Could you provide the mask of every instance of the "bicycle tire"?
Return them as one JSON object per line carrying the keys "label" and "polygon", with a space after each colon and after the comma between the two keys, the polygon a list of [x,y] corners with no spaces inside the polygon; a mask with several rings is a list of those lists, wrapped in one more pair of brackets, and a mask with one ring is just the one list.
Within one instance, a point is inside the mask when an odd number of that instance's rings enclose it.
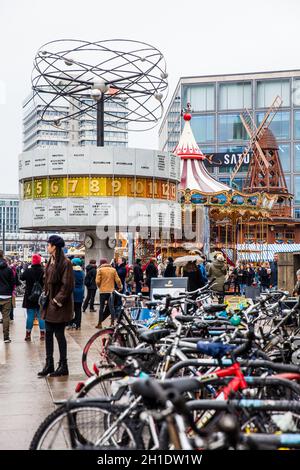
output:
{"label": "bicycle tire", "polygon": [[[127,375],[123,370],[114,370],[103,374],[99,376],[94,376],[93,380],[90,379],[85,385],[78,393],[77,398],[85,398],[94,396],[94,393],[92,396],[91,391],[95,391],[95,389],[99,387],[99,385],[105,381],[113,380],[114,379],[119,380],[123,378]],[[108,394],[101,394],[101,396],[106,396],[107,398]],[[96,392],[96,395],[98,395],[98,392]]]}
{"label": "bicycle tire", "polygon": [[[86,402],[82,401],[68,410],[68,404],[65,404],[55,410],[45,418],[36,431],[29,446],[29,450],[42,450],[42,446],[47,436],[52,430],[54,426],[68,416],[68,413],[72,413],[76,416],[80,411],[91,411],[95,416],[97,410],[109,416],[116,415],[116,409],[119,408],[115,405],[111,406],[110,404],[96,403]],[[143,443],[138,433],[136,433],[128,419],[120,423],[128,434],[134,443],[134,449],[143,449]],[[96,449],[101,449],[101,446],[94,445],[85,439],[81,432],[76,432],[79,437],[78,445],[74,448],[90,447]],[[68,449],[74,449],[70,441]],[[91,429],[98,429],[94,425]],[[119,446],[114,446],[115,450],[119,448]],[[58,450],[53,448],[46,450]],[[51,438],[51,443],[54,443]]]}

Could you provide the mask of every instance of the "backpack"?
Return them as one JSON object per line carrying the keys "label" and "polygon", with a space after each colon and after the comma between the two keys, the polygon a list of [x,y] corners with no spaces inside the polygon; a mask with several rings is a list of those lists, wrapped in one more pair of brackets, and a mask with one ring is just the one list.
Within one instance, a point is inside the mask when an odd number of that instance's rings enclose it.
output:
{"label": "backpack", "polygon": [[43,289],[39,281],[35,281],[33,287],[29,296],[28,295],[28,300],[33,303],[38,303],[43,290]]}

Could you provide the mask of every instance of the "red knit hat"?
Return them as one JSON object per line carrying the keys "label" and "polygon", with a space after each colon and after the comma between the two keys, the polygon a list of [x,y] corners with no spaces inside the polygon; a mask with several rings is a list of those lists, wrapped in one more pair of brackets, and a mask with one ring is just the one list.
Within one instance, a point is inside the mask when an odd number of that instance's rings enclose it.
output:
{"label": "red knit hat", "polygon": [[38,254],[33,254],[32,257],[32,265],[37,265],[41,264],[42,259],[40,255]]}
{"label": "red knit hat", "polygon": [[104,264],[108,264],[108,260],[105,258],[101,258],[100,261],[100,266]]}

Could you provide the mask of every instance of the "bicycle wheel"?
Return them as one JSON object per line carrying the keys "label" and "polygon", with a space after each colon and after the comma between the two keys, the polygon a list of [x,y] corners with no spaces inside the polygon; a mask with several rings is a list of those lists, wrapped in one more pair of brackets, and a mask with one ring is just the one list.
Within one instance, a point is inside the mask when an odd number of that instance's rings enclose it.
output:
{"label": "bicycle wheel", "polygon": [[107,328],[100,330],[91,337],[86,344],[83,350],[82,359],[82,366],[85,373],[90,378],[94,373],[93,369],[93,365],[96,364],[99,369],[103,368],[107,368],[109,365],[109,361],[108,346],[112,344],[116,344],[120,346],[125,346],[125,341],[121,334],[113,328]]}
{"label": "bicycle wheel", "polygon": [[82,365],[85,373],[89,378],[94,374],[93,365],[96,364],[99,370],[103,369],[104,371],[115,366],[111,360],[108,348],[112,344],[120,346],[135,347],[137,344],[137,340],[131,328],[121,323],[115,328],[107,328],[100,330],[91,337],[86,344],[83,350],[82,359]]}
{"label": "bicycle wheel", "polygon": [[127,422],[123,420],[114,427],[114,422],[117,418],[116,412],[117,408],[114,404],[114,411],[112,407],[101,404],[87,402],[87,403],[82,402],[72,406],[69,410],[67,404],[57,409],[52,413],[41,423],[32,440],[30,446],[29,450],[64,450],[79,449],[83,447],[96,448],[106,447],[134,449],[142,448],[138,433],[135,433],[131,425]]}
{"label": "bicycle wheel", "polygon": [[89,379],[82,389],[78,393],[77,398],[93,398],[106,397],[113,396],[117,391],[119,387],[119,381],[123,379],[127,375],[121,370],[115,370],[110,372],[105,373],[100,376],[93,375],[95,376]]}

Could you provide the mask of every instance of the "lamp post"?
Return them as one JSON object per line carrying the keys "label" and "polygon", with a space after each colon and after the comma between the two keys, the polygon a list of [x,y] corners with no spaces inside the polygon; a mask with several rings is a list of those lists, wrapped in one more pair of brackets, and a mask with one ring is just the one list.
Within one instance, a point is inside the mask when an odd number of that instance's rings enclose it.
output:
{"label": "lamp post", "polygon": [[2,219],[2,245],[3,255],[5,255],[6,247],[5,239],[6,233],[6,225],[5,227],[6,221],[6,208],[7,207],[3,206]]}

